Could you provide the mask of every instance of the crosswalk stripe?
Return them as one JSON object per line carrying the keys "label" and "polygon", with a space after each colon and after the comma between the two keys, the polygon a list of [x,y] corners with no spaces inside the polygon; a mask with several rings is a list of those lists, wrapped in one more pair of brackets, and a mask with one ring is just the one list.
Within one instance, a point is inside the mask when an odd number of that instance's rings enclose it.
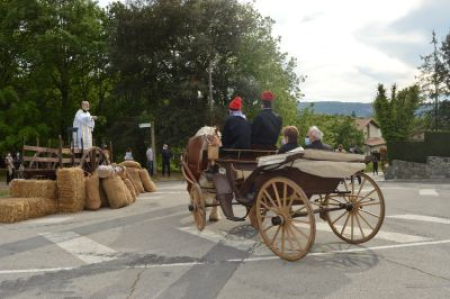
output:
{"label": "crosswalk stripe", "polygon": [[429,216],[419,215],[410,214],[406,214],[404,215],[395,215],[385,216],[388,218],[404,219],[409,220],[415,220],[420,221],[437,223],[444,224],[450,224],[450,219],[448,218],[442,218]]}
{"label": "crosswalk stripe", "polygon": [[438,192],[434,189],[420,189],[419,191],[419,195],[422,196],[439,196]]}
{"label": "crosswalk stripe", "polygon": [[99,263],[116,259],[117,252],[110,248],[96,242],[89,238],[80,235],[74,232],[58,232],[54,233],[47,233],[39,234],[59,246],[61,248],[70,253],[79,259],[88,264],[92,264]]}
{"label": "crosswalk stripe", "polygon": [[[429,238],[413,235],[404,234],[391,232],[382,231],[380,230],[374,238],[377,239],[383,239],[389,241],[393,241],[399,243],[404,243],[419,242],[431,240]],[[332,232],[331,228],[330,227],[327,223],[316,223],[316,229],[319,230]],[[368,230],[364,229],[364,233],[368,235],[371,231],[372,230]],[[336,226],[337,229],[340,230],[342,229],[342,226]]]}

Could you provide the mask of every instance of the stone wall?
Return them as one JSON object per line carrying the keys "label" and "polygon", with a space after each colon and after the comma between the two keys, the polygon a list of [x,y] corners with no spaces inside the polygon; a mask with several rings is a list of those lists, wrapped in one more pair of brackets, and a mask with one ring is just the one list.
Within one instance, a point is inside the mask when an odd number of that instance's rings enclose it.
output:
{"label": "stone wall", "polygon": [[443,179],[450,178],[450,157],[437,157],[431,156],[427,158],[427,163],[421,163],[409,162],[398,160],[393,160],[390,166],[385,169],[385,180],[394,179],[410,179],[414,180],[421,179]]}

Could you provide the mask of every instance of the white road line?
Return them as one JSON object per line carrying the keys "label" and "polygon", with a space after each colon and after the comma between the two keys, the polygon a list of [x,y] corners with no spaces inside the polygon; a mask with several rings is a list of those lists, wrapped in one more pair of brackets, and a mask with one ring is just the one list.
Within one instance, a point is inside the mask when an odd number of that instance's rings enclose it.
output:
{"label": "white road line", "polygon": [[419,191],[419,195],[422,196],[439,196],[438,192],[434,189],[420,189]]}
{"label": "white road line", "polygon": [[[404,243],[419,242],[431,240],[429,238],[418,236],[405,234],[397,233],[382,231],[380,230],[374,238],[377,239],[381,239],[389,241],[393,241],[399,243]],[[316,229],[318,230],[332,232],[332,231],[328,224],[319,222],[320,223],[316,223]],[[367,234],[368,234],[372,231],[371,230],[367,230],[365,229],[363,231]],[[342,229],[342,226],[336,226],[337,229],[340,230]]]}
{"label": "white road line", "polygon": [[[402,244],[370,247],[349,249],[326,252],[310,252],[305,258],[309,256],[316,256],[329,255],[364,252],[371,251],[376,251],[403,248],[435,245],[450,244],[450,240],[448,238],[447,240]],[[210,263],[208,262],[193,261],[195,262],[176,263],[160,264],[143,264],[131,266],[125,266],[124,269],[133,269],[156,268],[179,267],[191,267],[197,265],[204,265]],[[49,272],[66,271],[79,269],[79,267],[64,267],[59,268],[52,268],[30,269],[8,270],[0,270],[0,274],[7,274],[36,273]],[[273,256],[253,257],[241,259],[228,259],[224,262],[237,263],[256,262],[274,260],[281,260],[278,256],[272,255]]]}
{"label": "white road line", "polygon": [[404,215],[397,215],[385,216],[388,218],[395,218],[400,219],[415,220],[420,221],[437,223],[444,224],[450,224],[450,219],[448,218],[443,218],[428,216],[418,215],[410,214],[406,214]]}
{"label": "white road line", "polygon": [[48,218],[35,219],[29,220],[23,223],[24,224],[34,224],[32,225],[39,224],[57,224],[74,218],[72,217],[46,217]]}
{"label": "white road line", "polygon": [[66,251],[70,253],[87,264],[91,264],[114,260],[116,257],[117,252],[110,248],[96,242],[89,238],[81,236],[74,232],[59,232],[55,233],[45,233],[41,235],[54,243]]}

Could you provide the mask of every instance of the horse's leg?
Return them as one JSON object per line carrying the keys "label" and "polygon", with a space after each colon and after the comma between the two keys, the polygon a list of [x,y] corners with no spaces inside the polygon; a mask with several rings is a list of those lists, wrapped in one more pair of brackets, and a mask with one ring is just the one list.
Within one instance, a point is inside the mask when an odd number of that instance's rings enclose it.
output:
{"label": "horse's leg", "polygon": [[[213,208],[212,206],[209,217],[209,221],[219,221],[220,217],[220,214],[217,208],[217,206],[214,206]],[[213,203],[216,204],[218,203],[215,197],[214,196]]]}

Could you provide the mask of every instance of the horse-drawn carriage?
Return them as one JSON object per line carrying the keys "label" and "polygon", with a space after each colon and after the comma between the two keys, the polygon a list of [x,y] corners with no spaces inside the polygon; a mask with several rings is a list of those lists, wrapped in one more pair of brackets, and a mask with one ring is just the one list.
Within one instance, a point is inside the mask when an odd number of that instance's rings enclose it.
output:
{"label": "horse-drawn carriage", "polygon": [[[216,208],[220,206],[227,219],[235,221],[243,221],[249,216],[251,223],[259,232],[264,242],[275,254],[284,259],[292,261],[298,260],[305,256],[314,243],[316,230],[315,213],[327,222],[334,234],[348,243],[357,244],[370,240],[377,234],[384,220],[385,206],[383,194],[374,180],[361,171],[365,168],[366,157],[362,155],[328,152],[317,150],[304,150],[300,148],[285,154],[277,154],[272,150],[223,150],[219,151],[214,133],[205,131],[191,138],[182,161],[182,171],[187,182],[190,199],[189,209],[199,230],[204,229],[206,222],[206,208]],[[233,205],[243,205],[246,209],[246,213],[242,218],[234,215]],[[356,175],[362,176],[361,185],[356,185],[353,179],[347,180]]]}
{"label": "horse-drawn carriage", "polygon": [[[23,146],[22,151],[22,162],[24,167],[19,172],[20,176],[26,179],[34,178],[47,179],[56,179],[56,169],[64,167],[80,166],[87,174],[92,173],[97,169],[99,165],[109,165],[110,163],[109,158],[111,154],[110,150],[103,149],[95,146],[86,149],[73,146],[73,142],[70,147],[64,147],[61,136],[59,136],[59,145],[57,148],[26,145]],[[110,149],[112,148],[110,144]]]}

